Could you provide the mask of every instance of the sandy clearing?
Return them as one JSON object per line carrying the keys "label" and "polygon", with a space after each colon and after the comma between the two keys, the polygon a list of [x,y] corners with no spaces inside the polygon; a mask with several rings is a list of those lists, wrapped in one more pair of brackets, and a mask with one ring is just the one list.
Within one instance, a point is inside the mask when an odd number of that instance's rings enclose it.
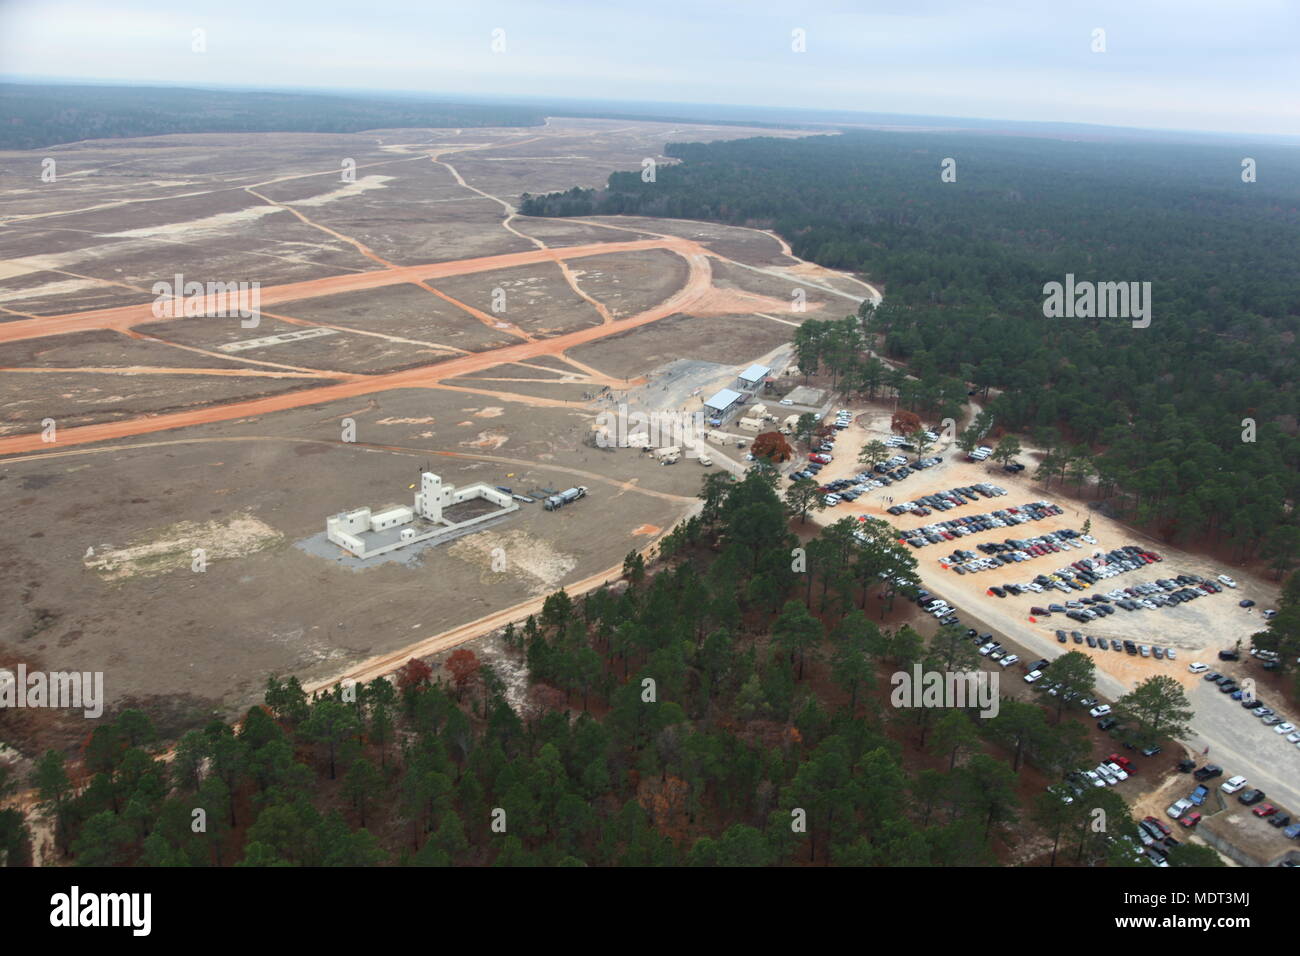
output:
{"label": "sandy clearing", "polygon": [[285,205],[297,207],[320,207],[339,200],[349,198],[371,190],[385,188],[385,183],[396,178],[382,175],[369,175],[357,180],[342,187],[320,195],[297,200],[285,201]]}
{"label": "sandy clearing", "polygon": [[281,211],[273,206],[254,206],[249,208],[177,223],[161,224],[124,231],[100,234],[104,237],[130,239],[139,238],[177,237],[198,232],[225,232],[254,221]]}
{"label": "sandy clearing", "polygon": [[[12,290],[0,290],[0,302],[34,299],[46,296],[65,295],[98,288],[104,284],[99,281],[87,279],[72,279],[56,282],[52,282],[29,288]],[[23,272],[13,272],[8,275],[21,275]],[[0,272],[3,272],[3,265],[0,265]],[[28,272],[41,270],[31,269]],[[0,278],[8,277],[0,274]]]}

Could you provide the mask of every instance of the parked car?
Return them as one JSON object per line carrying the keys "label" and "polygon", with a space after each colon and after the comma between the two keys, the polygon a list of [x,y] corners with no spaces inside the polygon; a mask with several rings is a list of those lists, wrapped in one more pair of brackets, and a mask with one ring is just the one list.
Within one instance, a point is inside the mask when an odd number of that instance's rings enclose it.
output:
{"label": "parked car", "polygon": [[1183,814],[1190,810],[1194,805],[1190,799],[1183,798],[1178,800],[1166,810],[1167,815],[1173,819],[1177,820],[1181,818]]}
{"label": "parked car", "polygon": [[1162,821],[1153,816],[1144,817],[1143,822],[1154,828],[1153,836],[1157,832],[1163,837],[1169,837],[1172,832],[1171,828]]}
{"label": "parked car", "polygon": [[1256,788],[1252,788],[1244,791],[1237,796],[1242,805],[1251,806],[1263,800],[1265,796],[1265,792]]}
{"label": "parked car", "polygon": [[1190,811],[1179,817],[1179,823],[1184,827],[1189,829],[1196,826],[1202,820],[1202,814],[1195,811]]}
{"label": "parked car", "polygon": [[1226,793],[1230,794],[1235,793],[1245,788],[1247,782],[1247,778],[1241,775],[1237,775],[1230,778],[1221,785],[1221,790]]}
{"label": "parked car", "polygon": [[1223,774],[1223,770],[1220,766],[1212,764],[1208,764],[1193,772],[1193,777],[1198,781],[1205,781],[1219,777]]}
{"label": "parked car", "polygon": [[1111,712],[1111,706],[1107,704],[1102,704],[1092,708],[1089,712],[1090,717],[1097,718],[1107,715]]}

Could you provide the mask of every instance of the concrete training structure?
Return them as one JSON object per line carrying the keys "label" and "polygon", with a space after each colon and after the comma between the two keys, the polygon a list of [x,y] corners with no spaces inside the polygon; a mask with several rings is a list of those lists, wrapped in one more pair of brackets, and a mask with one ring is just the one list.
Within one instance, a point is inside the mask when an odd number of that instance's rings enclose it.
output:
{"label": "concrete training structure", "polygon": [[[375,513],[366,507],[332,516],[326,522],[327,539],[359,558],[368,558],[404,547],[458,533],[464,529],[518,510],[519,506],[510,495],[484,483],[476,483],[459,489],[449,484],[444,485],[438,474],[423,472],[413,507],[391,506]],[[494,508],[458,520],[444,515],[445,510],[473,510],[472,506],[462,509],[457,507],[479,499]]]}

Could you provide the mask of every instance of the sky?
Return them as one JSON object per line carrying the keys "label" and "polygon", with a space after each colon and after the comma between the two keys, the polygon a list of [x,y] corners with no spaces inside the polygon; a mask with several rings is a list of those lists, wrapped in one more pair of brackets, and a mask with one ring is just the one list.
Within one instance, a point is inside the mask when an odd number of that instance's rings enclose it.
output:
{"label": "sky", "polygon": [[[855,110],[870,112],[1276,135],[1300,135],[1300,0],[885,0],[778,2],[771,0],[468,0],[221,0],[0,0],[0,76],[208,86],[413,91],[441,95],[552,97]],[[204,51],[194,50],[195,30],[203,30]],[[1094,51],[1100,29],[1105,50]]]}

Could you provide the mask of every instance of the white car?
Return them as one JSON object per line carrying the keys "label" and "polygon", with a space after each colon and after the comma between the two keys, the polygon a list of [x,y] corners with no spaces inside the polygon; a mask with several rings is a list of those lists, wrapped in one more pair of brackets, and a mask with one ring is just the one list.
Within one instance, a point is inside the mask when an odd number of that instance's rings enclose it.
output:
{"label": "white car", "polygon": [[1193,805],[1192,801],[1187,798],[1181,798],[1165,810],[1167,815],[1176,820],[1181,818]]}
{"label": "white car", "polygon": [[1094,718],[1105,716],[1111,712],[1111,706],[1107,704],[1102,704],[1092,708],[1089,712],[1090,716]]}
{"label": "white car", "polygon": [[1289,734],[1286,740],[1290,743],[1295,743],[1300,744],[1300,731],[1296,731]]}
{"label": "white car", "polygon": [[787,398],[788,399],[781,399],[779,404],[783,406],[791,406],[794,404],[793,401]]}
{"label": "white car", "polygon": [[1273,728],[1276,733],[1281,734],[1289,734],[1295,731],[1295,726],[1288,722],[1284,722],[1277,725]]}
{"label": "white car", "polygon": [[1218,580],[1228,587],[1234,589],[1237,587],[1237,583],[1232,578],[1225,574],[1218,575]]}
{"label": "white car", "polygon": [[1018,655],[1012,654],[1001,658],[998,662],[1000,666],[1007,667],[1019,661]]}
{"label": "white car", "polygon": [[1246,786],[1247,778],[1238,774],[1225,782],[1221,786],[1222,791],[1229,794],[1238,792]]}
{"label": "white car", "polygon": [[989,642],[979,648],[978,653],[982,656],[988,656],[995,646],[994,642]]}
{"label": "white car", "polygon": [[1168,660],[1177,660],[1176,650],[1172,648],[1165,648],[1165,655]]}
{"label": "white car", "polygon": [[1096,771],[1086,770],[1081,773],[1094,787],[1100,788],[1105,786],[1105,782]]}
{"label": "white car", "polygon": [[1127,779],[1129,775],[1124,769],[1114,762],[1106,761],[1102,765],[1118,778],[1118,780],[1122,781]]}
{"label": "white car", "polygon": [[[1023,679],[1026,683],[1034,683],[1042,677],[1042,670],[1034,670],[1025,676]],[[983,648],[981,648],[980,653],[984,653]]]}
{"label": "white car", "polygon": [[1118,778],[1106,765],[1102,764],[1097,767],[1095,772],[1108,784],[1114,786],[1120,782]]}
{"label": "white car", "polygon": [[1209,670],[1209,667],[1203,663],[1195,662],[1189,665],[1188,669],[1190,673],[1197,674],[1203,673]]}

